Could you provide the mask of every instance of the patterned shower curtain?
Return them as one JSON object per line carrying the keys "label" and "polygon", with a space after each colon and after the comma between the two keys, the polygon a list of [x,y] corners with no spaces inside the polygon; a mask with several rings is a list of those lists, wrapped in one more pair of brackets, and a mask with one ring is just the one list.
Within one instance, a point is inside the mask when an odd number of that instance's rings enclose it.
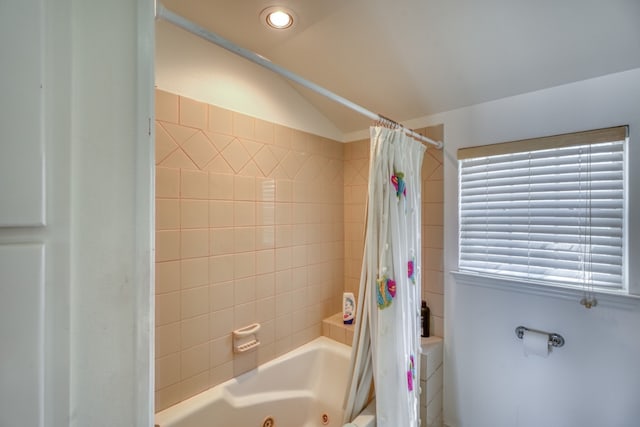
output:
{"label": "patterned shower curtain", "polygon": [[378,427],[417,427],[419,422],[419,389],[421,277],[419,265],[421,257],[421,169],[425,148],[421,143],[405,135],[402,131],[375,126],[371,128],[370,164],[365,245],[359,293],[360,309],[357,313],[351,360],[351,378],[345,401],[345,423],[353,420],[368,403],[373,379],[376,401],[376,422]]}

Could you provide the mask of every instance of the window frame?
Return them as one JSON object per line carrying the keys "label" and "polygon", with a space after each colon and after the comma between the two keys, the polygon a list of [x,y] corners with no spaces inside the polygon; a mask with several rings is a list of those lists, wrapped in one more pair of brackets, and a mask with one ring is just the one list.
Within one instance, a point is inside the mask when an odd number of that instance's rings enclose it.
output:
{"label": "window frame", "polygon": [[457,207],[458,218],[457,231],[457,270],[452,272],[457,281],[464,284],[503,288],[539,295],[551,295],[574,300],[584,293],[584,286],[577,284],[567,284],[510,275],[503,275],[460,269],[460,257],[462,252],[461,239],[461,211],[462,207],[461,192],[461,159],[484,157],[492,155],[507,154],[578,145],[593,144],[603,142],[623,141],[622,180],[623,185],[622,247],[622,281],[620,288],[593,287],[591,291],[600,300],[624,305],[640,303],[640,296],[631,293],[629,275],[629,185],[629,134],[628,125],[616,127],[537,138],[487,145],[462,148],[458,150],[458,188]]}

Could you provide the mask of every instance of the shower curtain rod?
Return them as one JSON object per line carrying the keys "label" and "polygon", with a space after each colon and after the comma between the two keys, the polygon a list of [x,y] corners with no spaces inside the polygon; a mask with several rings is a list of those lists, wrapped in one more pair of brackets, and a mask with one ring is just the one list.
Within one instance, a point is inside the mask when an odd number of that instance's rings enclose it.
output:
{"label": "shower curtain rod", "polygon": [[160,2],[156,2],[155,7],[156,18],[160,18],[242,57],[274,72],[307,88],[319,94],[367,117],[375,121],[378,121],[388,125],[396,126],[403,129],[405,133],[418,140],[433,145],[437,148],[441,149],[443,145],[442,142],[436,141],[413,131],[394,121],[377,113],[372,112],[357,104],[322,87],[312,82],[307,80],[251,51],[236,45],[230,41],[216,34],[205,29],[164,7]]}

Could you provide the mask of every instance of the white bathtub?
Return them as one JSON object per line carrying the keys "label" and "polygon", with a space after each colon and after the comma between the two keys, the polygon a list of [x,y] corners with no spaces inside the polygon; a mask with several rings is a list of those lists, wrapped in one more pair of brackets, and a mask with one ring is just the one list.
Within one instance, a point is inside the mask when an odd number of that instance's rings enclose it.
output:
{"label": "white bathtub", "polygon": [[[300,427],[341,426],[343,412],[342,408],[351,348],[328,338],[320,337],[293,351],[264,364],[255,369],[164,410],[156,414],[155,423],[161,427],[261,427],[268,417],[272,417],[275,427]],[[370,405],[354,423],[357,427],[375,427],[375,418],[371,410],[376,405]],[[327,423],[323,424],[325,414],[329,418]]]}

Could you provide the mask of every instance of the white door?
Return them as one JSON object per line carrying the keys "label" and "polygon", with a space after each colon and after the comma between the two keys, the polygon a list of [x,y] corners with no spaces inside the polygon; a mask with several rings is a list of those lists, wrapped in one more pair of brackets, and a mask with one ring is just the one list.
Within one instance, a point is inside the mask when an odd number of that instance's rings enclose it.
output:
{"label": "white door", "polygon": [[152,235],[153,147],[147,125],[152,122],[153,0],[129,0],[114,2],[99,0],[0,0],[0,427],[53,427],[111,425],[134,427],[152,425],[152,314],[151,295]]}
{"label": "white door", "polygon": [[0,343],[0,426],[42,426],[44,419],[44,285],[46,242],[45,210],[44,115],[44,52],[43,3],[38,0],[23,0],[0,3],[0,57],[2,61],[2,72],[0,80]]}

